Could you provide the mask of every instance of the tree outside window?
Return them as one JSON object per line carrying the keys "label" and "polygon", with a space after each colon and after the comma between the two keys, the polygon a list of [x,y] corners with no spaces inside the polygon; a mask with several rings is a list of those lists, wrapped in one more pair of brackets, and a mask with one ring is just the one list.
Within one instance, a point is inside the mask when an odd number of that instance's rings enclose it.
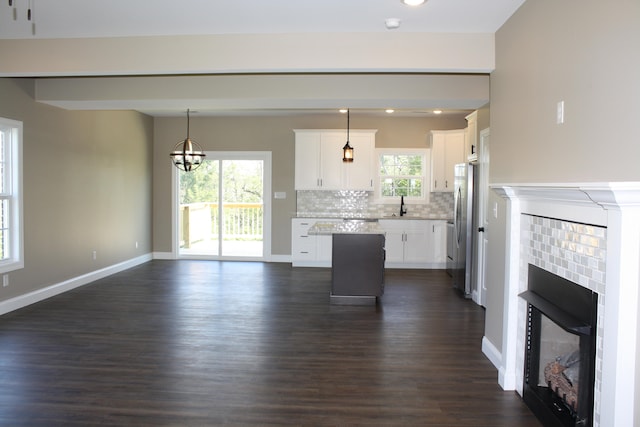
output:
{"label": "tree outside window", "polygon": [[424,198],[425,171],[425,154],[384,153],[379,155],[380,169],[379,177],[380,181],[380,194],[382,198],[405,196],[409,198]]}

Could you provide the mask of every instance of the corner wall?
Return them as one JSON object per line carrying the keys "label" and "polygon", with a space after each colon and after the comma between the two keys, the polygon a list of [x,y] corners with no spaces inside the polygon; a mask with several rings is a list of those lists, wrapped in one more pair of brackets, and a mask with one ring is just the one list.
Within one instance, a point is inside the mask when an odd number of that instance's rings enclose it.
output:
{"label": "corner wall", "polygon": [[[0,116],[24,122],[23,148],[24,162],[24,231],[25,267],[9,274],[9,286],[0,289],[0,302],[18,296],[151,253],[151,157],[153,130],[151,118],[135,112],[117,111],[107,112],[69,111],[34,102],[34,82],[30,79],[0,79]],[[94,250],[97,255],[96,261],[91,257]]]}

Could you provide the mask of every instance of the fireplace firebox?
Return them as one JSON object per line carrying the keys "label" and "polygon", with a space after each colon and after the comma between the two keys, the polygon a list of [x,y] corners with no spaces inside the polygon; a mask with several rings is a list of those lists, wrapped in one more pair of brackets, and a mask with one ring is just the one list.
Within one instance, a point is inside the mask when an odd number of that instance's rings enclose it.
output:
{"label": "fireplace firebox", "polygon": [[519,295],[527,302],[527,334],[523,392],[523,400],[546,426],[570,427],[583,426],[593,426],[595,359],[597,311],[597,293],[529,263],[528,276],[528,290]]}

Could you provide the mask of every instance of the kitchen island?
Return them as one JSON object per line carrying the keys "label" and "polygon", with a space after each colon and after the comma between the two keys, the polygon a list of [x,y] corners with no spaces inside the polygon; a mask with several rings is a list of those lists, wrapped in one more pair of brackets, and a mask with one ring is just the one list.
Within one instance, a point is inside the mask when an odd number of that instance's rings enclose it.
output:
{"label": "kitchen island", "polygon": [[330,303],[335,304],[364,305],[375,304],[384,293],[384,283],[385,237],[384,232],[377,221],[349,220],[337,223],[316,223],[309,230],[309,235],[332,235],[332,283],[330,297]]}

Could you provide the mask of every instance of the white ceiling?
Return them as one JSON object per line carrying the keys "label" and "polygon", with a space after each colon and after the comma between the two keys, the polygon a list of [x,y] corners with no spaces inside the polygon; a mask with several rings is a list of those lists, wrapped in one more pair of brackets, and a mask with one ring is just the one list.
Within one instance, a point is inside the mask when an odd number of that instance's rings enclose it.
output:
{"label": "white ceiling", "polygon": [[[13,0],[13,7],[8,6],[8,0],[2,0],[0,7],[0,39],[27,38],[76,38],[156,35],[289,33],[308,32],[318,33],[333,32],[438,32],[461,33],[494,33],[518,8],[525,0],[429,0],[420,7],[409,7],[395,0],[202,0]],[[401,23],[398,29],[386,30],[385,23],[386,18],[398,18]],[[31,3],[32,21],[27,21],[27,10]]]}
{"label": "white ceiling", "polygon": [[[428,0],[424,5],[417,7],[406,6],[399,0],[288,0],[54,0],[13,0],[13,6],[8,6],[8,0],[0,0],[0,39],[100,38],[111,37],[177,35],[335,33],[452,33],[494,34],[525,0]],[[270,108],[245,106],[242,111],[207,110],[200,107],[201,113],[218,115],[265,114],[292,114],[290,109],[279,110],[275,105]],[[156,116],[182,114],[184,109],[158,101],[150,102],[145,109],[132,105],[128,107]],[[411,109],[397,109],[397,115],[431,115],[431,111]],[[322,107],[310,106],[308,110],[301,109],[298,113],[336,112]],[[399,19],[401,25],[396,29],[387,29],[384,21],[389,18]],[[462,115],[467,111],[445,108],[445,114]],[[31,22],[27,18],[27,8],[31,5]],[[372,115],[383,114],[377,109],[368,111]],[[118,108],[127,108],[125,103],[120,103]]]}

